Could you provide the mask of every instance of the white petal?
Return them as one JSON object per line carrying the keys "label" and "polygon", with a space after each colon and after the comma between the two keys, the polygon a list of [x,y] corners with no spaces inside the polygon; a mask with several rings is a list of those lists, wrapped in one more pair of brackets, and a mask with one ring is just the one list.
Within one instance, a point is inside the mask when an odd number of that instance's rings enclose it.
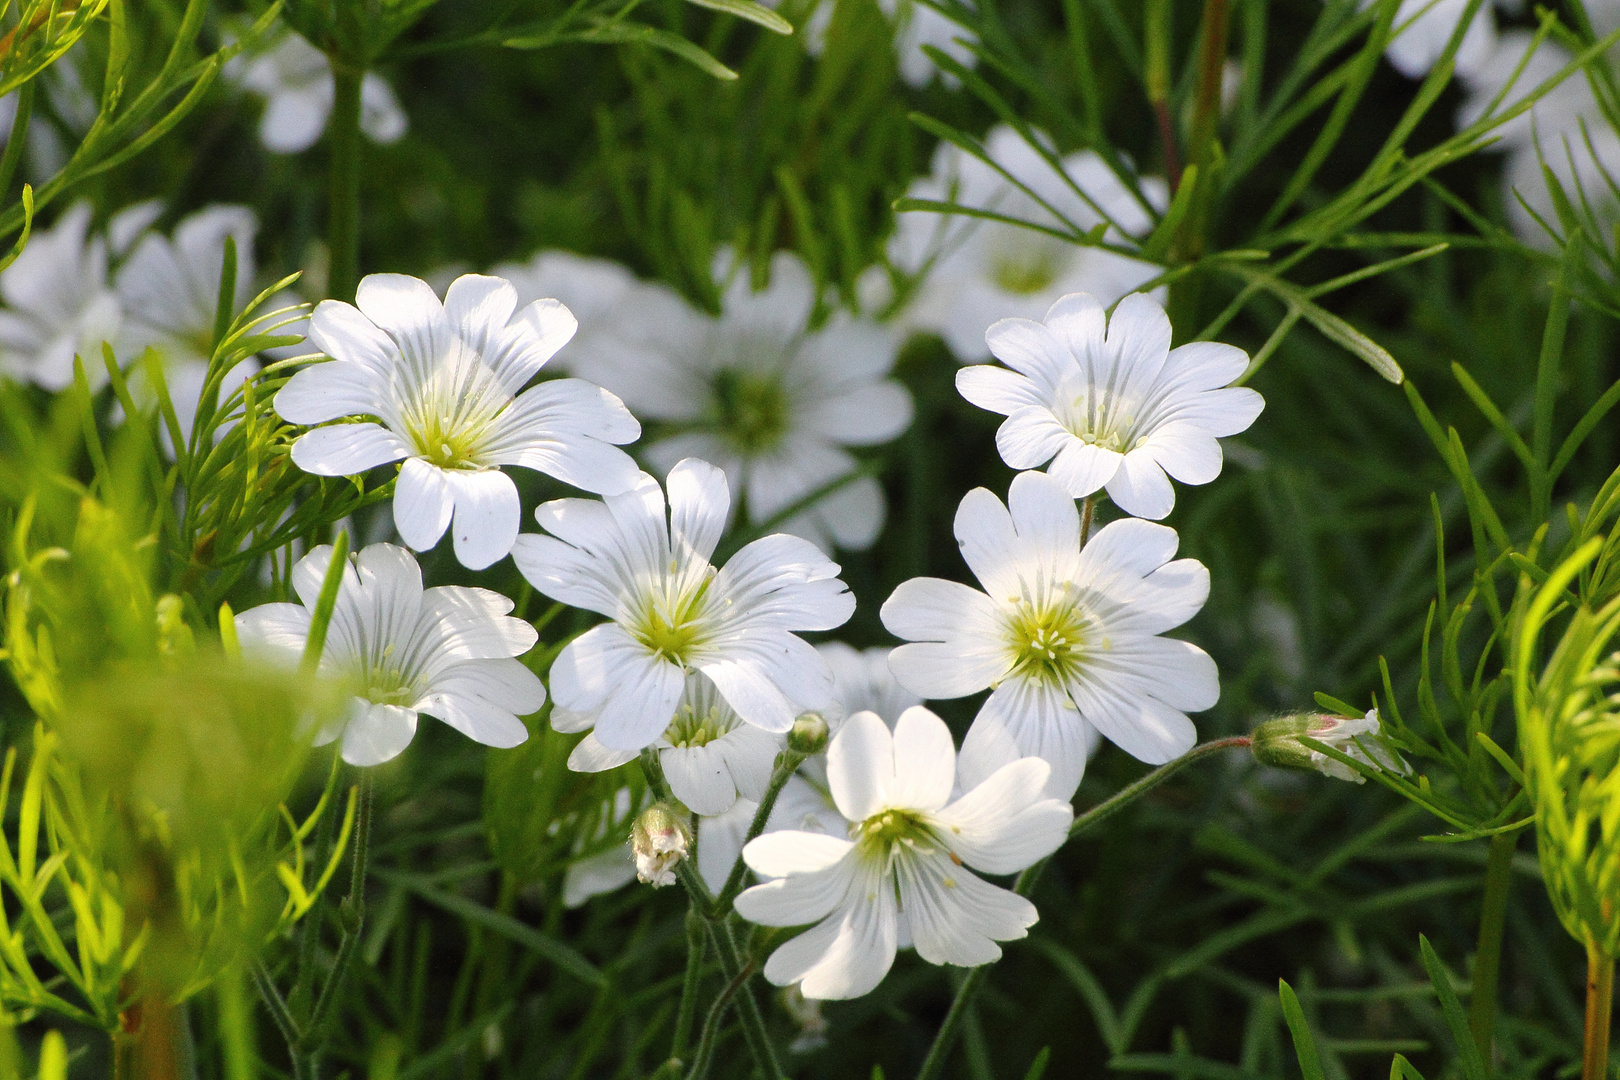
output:
{"label": "white petal", "polygon": [[1059,563],[1072,553],[1077,555],[1080,549],[1080,515],[1073,499],[1058,481],[1046,474],[1035,472],[1024,472],[1016,476],[1010,484],[1007,507],[1019,537],[1027,547],[1040,553],[1045,561]]}
{"label": "white petal", "polygon": [[981,408],[1007,416],[1027,407],[1047,408],[1048,402],[1031,380],[1015,372],[992,365],[976,365],[959,369],[955,379],[956,387],[963,398]]}
{"label": "white petal", "polygon": [[592,732],[586,735],[572,750],[567,761],[568,768],[572,771],[586,773],[599,773],[625,764],[636,759],[640,755],[638,750],[611,750],[603,746]]}
{"label": "white petal", "polygon": [[1214,660],[1203,650],[1188,642],[1155,636],[1116,639],[1089,661],[1088,672],[1100,680],[1112,678],[1120,689],[1150,694],[1179,711],[1199,711],[1213,707],[1219,696],[1218,674]]}
{"label": "white petal", "polygon": [[[757,873],[769,878],[782,878],[823,872],[836,866],[855,846],[849,840],[812,832],[785,830],[766,833],[750,842],[743,851],[745,862]],[[813,914],[812,919],[821,917]]]}
{"label": "white petal", "polygon": [[475,694],[439,691],[425,696],[416,703],[416,708],[422,712],[435,716],[481,745],[508,748],[522,744],[528,737],[527,728],[517,716]]}
{"label": "white petal", "polygon": [[1071,438],[1057,455],[1047,472],[1062,485],[1073,498],[1082,498],[1093,494],[1114,480],[1122,465],[1125,456],[1112,450]]}
{"label": "white petal", "polygon": [[1070,681],[1068,690],[1083,717],[1107,738],[1137,759],[1152,765],[1162,764],[1184,753],[1195,744],[1197,736],[1195,727],[1186,714],[1144,693],[1123,692],[1104,678],[1094,679],[1083,678]]}
{"label": "white petal", "polygon": [[275,153],[298,153],[311,147],[319,139],[331,112],[333,100],[332,80],[329,75],[323,85],[281,91],[268,99],[259,130],[260,137],[266,148]]}
{"label": "white petal", "polygon": [[368,766],[383,763],[395,757],[405,749],[413,739],[417,724],[417,714],[414,710],[394,705],[370,705],[356,710],[344,728],[342,740],[342,756],[344,761],[354,766]]}
{"label": "white petal", "polygon": [[862,712],[848,719],[831,741],[828,751],[828,783],[838,810],[848,819],[855,822],[863,821],[888,803],[895,780],[895,750],[893,736],[876,713]]}
{"label": "white petal", "polygon": [[1029,377],[1044,399],[1050,396],[1066,374],[1075,368],[1075,360],[1066,346],[1048,327],[1029,319],[1012,318],[999,320],[984,333],[985,340],[993,354],[1009,367]]}
{"label": "white petal", "polygon": [[[839,855],[822,870],[794,872],[750,889],[737,896],[736,909],[742,917],[759,925],[782,926],[803,925],[828,916],[840,905],[849,889],[851,874],[848,862]],[[811,849],[800,859],[766,860],[774,863],[791,861],[803,864],[820,860],[831,846],[841,843],[831,838],[809,833],[779,832],[752,841],[743,851],[744,860],[753,867],[755,846],[766,840],[776,851],[790,844]],[[852,846],[848,841],[842,841],[845,852]]]}
{"label": "white petal", "polygon": [[[898,919],[893,891],[878,885],[873,899],[855,903],[846,910],[836,936],[815,965],[797,980],[805,997],[816,999],[846,999],[862,996],[876,988],[892,966],[897,945]],[[767,963],[764,973],[773,983],[790,965],[787,961],[806,934],[778,948]],[[858,881],[854,888],[862,888]]]}
{"label": "white petal", "polygon": [[667,485],[671,540],[679,556],[709,562],[724,531],[730,507],[728,484],[724,472],[707,462],[689,458],[679,462],[668,472]]}
{"label": "white petal", "polygon": [[1039,759],[1026,757],[1005,765],[936,815],[949,846],[965,863],[987,874],[1017,873],[1057,850],[1066,840],[1074,812],[1066,801],[1044,796],[1047,765]]}
{"label": "white petal", "polygon": [[915,860],[913,874],[900,874],[901,908],[907,918],[918,955],[930,963],[972,966],[993,962],[1002,956],[996,941],[1021,939],[1039,917],[1033,903],[1009,890],[995,887],[938,856]]}
{"label": "white petal", "polygon": [[1157,521],[1167,516],[1174,507],[1174,491],[1163,470],[1148,453],[1133,452],[1125,455],[1117,472],[1107,485],[1107,492],[1116,505],[1132,516]]}
{"label": "white petal", "polygon": [[802,424],[822,437],[844,445],[870,446],[888,442],[897,437],[909,427],[915,412],[911,394],[901,383],[891,380],[857,386],[806,409],[802,415]]}
{"label": "white petal", "polygon": [[983,766],[991,764],[986,753],[987,747],[1004,745],[1004,739],[1010,739],[1020,757],[1040,757],[1052,768],[1044,787],[1049,797],[1067,800],[1072,797],[1080,781],[1097,736],[1062,687],[1016,675],[1003,681],[983,704],[964,743],[964,772],[971,763],[978,775],[961,780],[964,790],[985,775]]}
{"label": "white petal", "polygon": [[334,300],[324,300],[316,306],[311,316],[308,333],[309,343],[337,361],[356,364],[386,378],[399,361],[399,351],[392,339],[352,305]]}
{"label": "white petal", "polygon": [[839,567],[808,541],[783,534],[775,534],[753,541],[737,552],[718,573],[713,586],[717,594],[731,600],[738,618],[745,619],[748,625],[786,630],[828,630],[843,624],[853,614],[856,599],[838,577]]}
{"label": "white petal", "polygon": [[1096,297],[1087,293],[1072,293],[1062,297],[1052,304],[1045,316],[1044,323],[1057,339],[1061,340],[1074,357],[1082,357],[1099,353],[1104,346],[1107,322],[1104,304]]}
{"label": "white petal", "polygon": [[429,285],[420,279],[399,274],[371,274],[362,279],[357,289],[356,306],[373,323],[389,335],[406,361],[419,370],[428,370],[431,364],[449,351],[452,331],[440,301]]}
{"label": "white petal", "polygon": [[459,562],[470,570],[484,569],[505,556],[510,550],[518,534],[521,512],[519,495],[512,480],[499,470],[464,471],[452,470],[443,473],[454,502],[453,536],[455,553]]}
{"label": "white petal", "polygon": [[309,609],[293,603],[272,603],[257,606],[235,615],[234,624],[244,654],[251,657],[260,656],[275,663],[295,665],[300,661],[307,641],[311,617]]}
{"label": "white petal", "polygon": [[511,283],[501,278],[467,273],[456,278],[446,291],[443,303],[444,314],[463,341],[481,355],[486,355],[505,330],[517,305],[517,293]]}
{"label": "white petal", "polygon": [[383,464],[399,460],[410,453],[409,447],[393,433],[374,423],[338,424],[309,430],[294,443],[291,457],[300,468],[315,475],[334,476],[356,475]]}
{"label": "white petal", "polygon": [[660,759],[672,794],[696,814],[707,816],[717,815],[730,808],[737,798],[737,791],[721,751],[716,743],[712,742],[704,746],[688,748],[677,747],[661,750]]}
{"label": "white petal", "polygon": [[606,624],[589,631],[569,644],[554,662],[551,674],[553,694],[558,705],[571,711],[596,713],[595,731],[598,738],[608,749],[641,749],[656,740],[671,723],[686,680],[680,667],[655,658],[616,625]]}
{"label": "white petal", "polygon": [[451,487],[444,471],[419,458],[409,458],[405,462],[397,479],[393,507],[395,527],[406,544],[416,551],[428,551],[435,546],[450,523],[455,505]]}
{"label": "white petal", "polygon": [[1037,405],[1018,409],[997,430],[996,443],[998,452],[1009,467],[1022,470],[1037,467],[1058,456],[1068,447],[1079,444],[1073,435],[1059,423],[1046,405]]}
{"label": "white petal", "polygon": [[367,368],[362,365],[337,361],[329,361],[304,368],[279,390],[273,400],[274,409],[283,419],[295,424],[316,424],[351,415],[377,413],[379,394]]}
{"label": "white petal", "polygon": [[892,735],[894,780],[887,796],[893,805],[929,811],[940,809],[949,800],[956,773],[956,751],[952,735],[942,719],[921,705],[908,708],[897,721]]}

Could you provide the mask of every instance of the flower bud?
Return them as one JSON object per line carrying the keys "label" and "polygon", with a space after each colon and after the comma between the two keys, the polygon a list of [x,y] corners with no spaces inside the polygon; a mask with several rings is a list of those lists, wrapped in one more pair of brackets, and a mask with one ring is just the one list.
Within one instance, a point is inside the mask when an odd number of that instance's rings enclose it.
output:
{"label": "flower bud", "polygon": [[1307,736],[1373,768],[1407,774],[1409,766],[1389,744],[1382,728],[1376,707],[1360,718],[1308,713],[1280,717],[1263,722],[1252,733],[1251,751],[1260,762],[1277,767],[1316,771],[1335,778],[1363,784],[1365,777],[1342,762],[1300,742],[1300,736]]}
{"label": "flower bud", "polygon": [[674,868],[687,853],[692,839],[689,821],[683,812],[665,802],[658,802],[647,808],[636,818],[631,831],[631,843],[636,863],[638,880],[656,887],[673,884],[675,880]]}
{"label": "flower bud", "polygon": [[806,712],[798,717],[788,734],[788,747],[793,753],[808,756],[818,753],[826,747],[829,729],[826,720],[817,712]]}

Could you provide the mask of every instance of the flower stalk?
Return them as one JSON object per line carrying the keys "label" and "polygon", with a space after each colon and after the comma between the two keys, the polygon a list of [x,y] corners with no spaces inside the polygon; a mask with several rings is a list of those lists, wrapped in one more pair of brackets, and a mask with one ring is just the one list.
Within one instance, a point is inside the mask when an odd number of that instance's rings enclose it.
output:
{"label": "flower stalk", "polygon": [[1484,886],[1481,919],[1472,977],[1472,990],[1469,1009],[1469,1026],[1482,1059],[1488,1063],[1491,1059],[1501,953],[1504,934],[1506,905],[1511,879],[1512,862],[1517,838],[1516,831],[1494,835],[1490,840]]}
{"label": "flower stalk", "polygon": [[1606,1080],[1608,1073],[1609,1041],[1612,1015],[1615,957],[1604,953],[1594,942],[1587,945],[1588,969],[1582,1080]]}
{"label": "flower stalk", "polygon": [[[1108,819],[1189,765],[1228,749],[1250,747],[1249,736],[1235,736],[1201,744],[1180,757],[1164,764],[1086,812],[1077,816],[1069,830],[1070,839]],[[990,964],[974,968],[960,984],[944,1019],[917,1074],[916,1080],[932,1080],[940,1074],[954,1046],[958,1031],[972,1001],[987,976]],[[1049,859],[1040,861],[1018,875],[1013,891],[1022,896],[1029,896]]]}
{"label": "flower stalk", "polygon": [[358,281],[358,258],[360,202],[362,87],[365,72],[335,54],[331,59],[334,82],[334,94],[330,128],[328,251],[329,259],[327,295],[339,299],[353,298]]}
{"label": "flower stalk", "polygon": [[734,900],[742,888],[746,873],[746,865],[740,854],[741,848],[762,834],[783,788],[807,756],[789,747],[779,754],[771,778],[769,787],[760,802],[725,883],[711,910],[711,918],[723,919],[730,913]]}

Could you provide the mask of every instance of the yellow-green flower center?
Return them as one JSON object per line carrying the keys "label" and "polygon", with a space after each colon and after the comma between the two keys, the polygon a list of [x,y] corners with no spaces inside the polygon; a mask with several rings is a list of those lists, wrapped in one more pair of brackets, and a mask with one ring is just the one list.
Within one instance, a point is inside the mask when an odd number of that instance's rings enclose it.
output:
{"label": "yellow-green flower center", "polygon": [[670,596],[657,594],[647,597],[640,612],[627,627],[634,638],[657,658],[690,668],[695,653],[706,641],[706,621],[704,617],[704,602],[713,573],[712,567],[702,583],[687,593]]}
{"label": "yellow-green flower center", "polygon": [[1000,254],[991,261],[990,274],[992,280],[1001,290],[1018,295],[1033,295],[1044,291],[1054,284],[1063,268],[1060,255],[1043,245]]}
{"label": "yellow-green flower center", "polygon": [[852,826],[851,833],[859,852],[866,857],[887,859],[898,847],[909,848],[923,854],[932,853],[937,843],[935,831],[922,814],[912,810],[891,808],[882,811]]}
{"label": "yellow-green flower center", "polygon": [[720,435],[745,454],[753,454],[772,449],[781,442],[788,429],[789,403],[785,390],[779,380],[764,375],[733,369],[723,369],[714,375],[712,385],[716,426]]}
{"label": "yellow-green flower center", "polygon": [[721,706],[715,705],[703,710],[684,703],[678,710],[663,738],[672,746],[678,748],[696,748],[704,746],[730,732],[734,725],[730,717],[722,715]]}
{"label": "yellow-green flower center", "polygon": [[1010,673],[1037,680],[1062,683],[1075,670],[1082,659],[1086,640],[1087,621],[1081,609],[1066,597],[1059,597],[1056,602],[1035,603],[1025,599],[1018,601],[1008,622],[1007,636],[1015,657]]}

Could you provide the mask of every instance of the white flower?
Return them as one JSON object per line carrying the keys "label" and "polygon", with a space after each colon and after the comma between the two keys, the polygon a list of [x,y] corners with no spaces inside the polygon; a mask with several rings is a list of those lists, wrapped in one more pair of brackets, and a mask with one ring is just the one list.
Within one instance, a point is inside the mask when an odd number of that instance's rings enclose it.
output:
{"label": "white flower", "polygon": [[1211,708],[1220,694],[1214,661],[1191,643],[1159,636],[1191,619],[1208,597],[1209,571],[1194,559],[1175,560],[1177,535],[1171,528],[1131,518],[1104,525],[1081,549],[1079,514],[1070,494],[1045,474],[1026,472],[1014,477],[1006,506],[986,489],[974,489],[962,499],[954,524],[963,557],[986,591],[934,578],[915,578],[901,584],[881,609],[883,625],[909,643],[893,650],[890,663],[900,683],[931,700],[962,697],[993,686],[964,743],[965,763],[979,745],[1011,739],[1021,755],[1041,756],[1052,765],[1049,794],[1070,797],[1084,772],[1090,725],[1139,760],[1158,765],[1190,749],[1197,734],[1186,712]]}
{"label": "white flower", "polygon": [[1162,308],[1145,294],[1125,297],[1108,320],[1102,301],[1083,293],[1062,297],[1046,314],[1044,324],[1028,319],[1003,319],[990,328],[986,338],[995,356],[1008,366],[972,366],[957,373],[957,389],[971,403],[1008,417],[997,432],[997,445],[1003,459],[1014,469],[1031,469],[1051,460],[1049,472],[1076,499],[1106,488],[1111,499],[1129,515],[1158,520],[1173,509],[1175,494],[1166,473],[1187,484],[1207,484],[1219,474],[1223,459],[1217,438],[1246,431],[1265,405],[1256,390],[1228,385],[1244,371],[1249,357],[1240,349],[1217,342],[1195,342],[1170,350],[1171,325]]}
{"label": "white flower", "polygon": [[[889,246],[889,260],[903,272],[927,274],[903,317],[908,326],[940,334],[961,362],[988,359],[984,333],[995,320],[1008,316],[1040,317],[1059,297],[1072,292],[1090,292],[1110,303],[1140,287],[1161,272],[1159,266],[1104,249],[1080,245],[1029,228],[966,216],[913,212],[900,215]],[[1060,174],[1011,127],[998,126],[985,137],[986,154],[1051,206],[1050,210],[988,165],[950,143],[939,143],[930,176],[916,180],[906,194],[915,198],[949,202],[1059,229],[1091,229],[1109,220],[1105,241],[1126,245],[1142,239],[1153,229],[1153,217],[1094,152],[1086,151],[1063,157],[1064,174]],[[1161,179],[1148,176],[1137,181],[1147,202],[1157,211],[1167,205],[1167,188]],[[1095,207],[1075,191],[1084,191]]]}
{"label": "white flower", "polygon": [[668,476],[669,504],[655,479],[644,475],[635,490],[605,500],[563,499],[540,505],[535,517],[551,535],[524,534],[513,548],[514,562],[532,586],[552,599],[611,618],[567,644],[552,666],[553,726],[560,731],[594,730],[599,743],[612,750],[638,750],[654,743],[671,726],[691,672],[699,672],[717,686],[721,699],[745,721],[773,733],[787,733],[800,713],[826,705],[832,684],[825,660],[793,632],[831,629],[845,622],[854,610],[854,598],[837,575],[840,568],[803,539],[775,533],[746,545],[718,572],[709,561],[725,526],[730,499],[724,473],[704,461],[678,462]]}
{"label": "white flower", "polygon": [[[519,716],[535,712],[546,700],[540,680],[515,658],[533,647],[538,635],[529,624],[507,615],[513,605],[507,598],[485,589],[450,586],[423,589],[419,566],[408,551],[389,544],[374,544],[361,550],[345,568],[318,670],[351,686],[354,694],[347,717],[319,733],[317,745],[341,736],[343,760],[355,765],[374,765],[394,758],[412,741],[421,712],[438,718],[475,741],[493,747],[512,747],[526,740],[527,731]],[[238,614],[235,625],[245,651],[261,649],[271,657],[295,664],[303,653],[311,619],[334,549],[324,544],[298,562],[291,583],[303,604],[269,603]]]}
{"label": "white flower", "polygon": [[92,210],[89,204],[81,202],[68,209],[51,229],[35,231],[24,251],[0,276],[0,293],[8,307],[0,313],[0,370],[53,391],[60,391],[74,382],[74,357],[80,357],[92,388],[106,379],[101,345],[116,340],[121,320],[121,307],[108,282],[108,252],[105,238],[87,236]]}
{"label": "white flower", "polygon": [[750,842],[742,854],[750,869],[773,880],[739,894],[735,909],[746,919],[770,927],[817,924],[771,953],[763,974],[776,985],[799,983],[805,998],[855,998],[874,989],[890,968],[904,929],[922,958],[932,963],[971,966],[992,962],[1002,955],[997,942],[1022,938],[1039,916],[1030,901],[971,873],[1007,874],[1022,870],[1055,851],[1065,839],[1073,815],[1067,804],[1041,796],[1049,769],[1045,762],[1029,757],[1005,766],[958,800],[951,801],[957,758],[948,729],[938,717],[919,705],[901,715],[893,734],[874,713],[858,713],[839,731],[829,750],[829,782],[838,810],[853,823],[848,840],[800,830],[769,833]]}
{"label": "white flower", "polygon": [[[929,5],[912,0],[877,0],[877,6],[893,27],[896,58],[901,76],[908,85],[919,88],[928,85],[940,70],[923,47],[932,46],[969,69],[975,68],[978,56],[973,47],[979,42],[974,33]],[[823,53],[836,4],[835,0],[821,0],[801,32],[808,52],[816,57]],[[959,82],[954,75],[947,73],[941,78],[945,85],[953,87]]]}
{"label": "white flower", "polygon": [[[242,86],[267,100],[258,132],[265,147],[275,153],[294,153],[309,149],[319,138],[333,109],[335,88],[329,57],[297,33],[288,30],[274,37],[270,46],[256,56],[233,59],[227,71]],[[367,73],[362,80],[360,130],[375,142],[386,144],[399,140],[408,128],[408,121],[388,83],[377,73]]]}
{"label": "white flower", "polygon": [[[1470,0],[1403,0],[1393,20],[1393,38],[1385,49],[1385,56],[1398,71],[1410,78],[1420,78],[1428,74],[1440,57],[1469,5]],[[1454,58],[1454,70],[1462,77],[1481,69],[1488,61],[1496,40],[1495,21],[1489,3],[1480,6],[1466,31]],[[1361,0],[1362,9],[1370,6],[1377,0]]]}
{"label": "white flower", "polygon": [[[235,241],[236,271],[233,311],[240,311],[253,296],[255,215],[248,206],[214,205],[187,216],[174,229],[172,239],[156,233],[145,233],[116,273],[116,289],[123,309],[122,334],[116,350],[122,360],[152,346],[163,356],[165,381],[183,432],[189,435],[212,356],[227,238]],[[258,370],[257,361],[245,360],[226,374],[219,390],[222,399]],[[138,388],[144,384],[144,370],[138,365],[131,376]]]}
{"label": "white flower", "polygon": [[539,300],[516,312],[516,290],[502,279],[467,274],[449,286],[443,304],[424,281],[403,275],[375,273],[360,281],[355,305],[323,300],[310,319],[309,342],[333,360],[303,369],[276,394],[275,410],[290,423],[313,425],[344,417],[374,416],[382,422],[336,423],[304,433],[292,447],[292,460],[306,471],[327,476],[353,475],[403,458],[393,502],[394,521],[403,540],[417,551],[432,549],[452,522],[456,557],[468,569],[483,569],[507,555],[518,532],[521,510],[516,484],[497,467],[510,464],[542,471],[590,492],[617,493],[631,488],[639,474],[629,456],[615,446],[637,439],[641,427],[615,396],[579,379],[550,380],[522,389],[574,332],[576,322],[566,307],[554,300]]}
{"label": "white flower", "polygon": [[[877,445],[894,439],[910,425],[913,411],[910,393],[889,375],[898,351],[896,334],[870,321],[837,316],[816,331],[807,328],[815,296],[809,272],[797,257],[780,252],[773,261],[770,287],[754,293],[745,270],[736,274],[724,296],[719,319],[698,312],[668,288],[641,286],[613,325],[583,343],[571,362],[573,371],[619,394],[641,418],[662,423],[671,434],[648,445],[643,456],[661,472],[685,457],[699,457],[721,466],[754,525],[769,521],[834,481],[852,475],[858,464],[844,447]],[[863,476],[852,480],[781,524],[781,530],[808,538],[826,551],[831,543],[857,551],[873,544],[886,515],[883,493],[875,479]]]}
{"label": "white flower", "polygon": [[[652,745],[659,750],[660,762],[673,795],[696,814],[713,816],[725,812],[740,797],[756,801],[762,798],[769,784],[774,763],[785,742],[785,737],[743,722],[705,675],[689,673],[672,722]],[[591,733],[575,746],[567,762],[571,769],[581,772],[602,772],[636,759],[638,749],[609,750]]]}

